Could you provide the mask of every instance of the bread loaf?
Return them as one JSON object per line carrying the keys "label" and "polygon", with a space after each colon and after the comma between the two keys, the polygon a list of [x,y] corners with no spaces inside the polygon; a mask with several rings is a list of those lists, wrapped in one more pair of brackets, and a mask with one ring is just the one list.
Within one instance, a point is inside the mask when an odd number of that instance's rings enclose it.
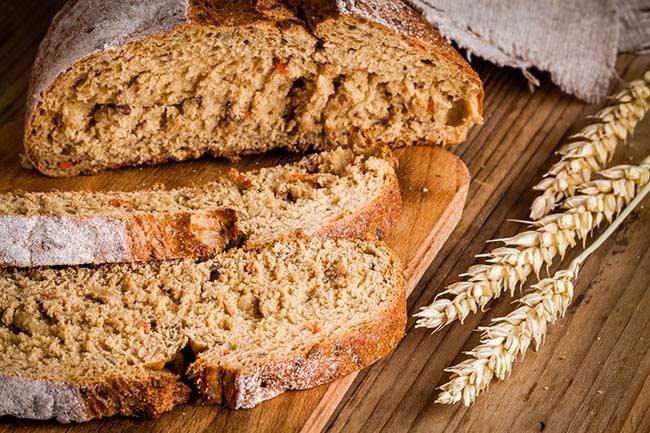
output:
{"label": "bread loaf", "polygon": [[479,78],[455,50],[419,14],[400,0],[293,0],[215,1],[193,0],[81,0],[69,2],[56,17],[37,55],[28,97],[25,136],[25,154],[37,169],[50,176],[68,176],[115,167],[194,158],[207,154],[232,158],[275,148],[302,150],[385,143],[395,146],[419,144],[452,144],[462,141],[471,125],[481,121],[483,90]]}
{"label": "bread loaf", "polygon": [[350,149],[338,149],[305,157],[298,162],[244,173],[233,170],[224,178],[200,187],[169,190],[107,193],[84,192],[9,193],[0,195],[0,266],[37,266],[140,261],[207,256],[220,252],[229,246],[240,245],[249,248],[298,232],[311,236],[346,238],[382,239],[398,216],[400,205],[399,187],[390,153],[383,148],[368,154],[355,154]]}
{"label": "bread loaf", "polygon": [[406,317],[404,291],[400,265],[379,241],[322,240],[298,238],[280,241],[254,250],[233,249],[205,261],[188,259],[157,262],[57,268],[0,268],[0,414],[33,419],[55,418],[61,422],[82,421],[114,415],[156,416],[187,400],[192,386],[200,403],[217,403],[233,408],[248,408],[290,389],[304,389],[337,379],[372,363],[392,349],[403,335]]}

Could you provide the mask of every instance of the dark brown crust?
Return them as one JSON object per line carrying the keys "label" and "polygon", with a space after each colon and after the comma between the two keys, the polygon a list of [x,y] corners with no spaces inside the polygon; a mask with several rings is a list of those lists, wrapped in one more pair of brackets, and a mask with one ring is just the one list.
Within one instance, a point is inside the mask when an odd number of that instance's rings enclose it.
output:
{"label": "dark brown crust", "polygon": [[299,26],[303,26],[301,22],[289,8],[278,1],[274,0],[261,0],[253,1],[249,0],[223,1],[216,2],[212,0],[190,0],[189,17],[189,21],[194,24],[221,27],[229,27],[244,26],[266,21],[272,23],[282,23],[282,25],[293,23]]}
{"label": "dark brown crust", "polygon": [[206,404],[217,403],[233,409],[251,408],[263,401],[276,396],[285,391],[306,389],[341,378],[355,371],[365,368],[390,352],[399,342],[404,335],[406,322],[406,303],[403,282],[400,278],[393,304],[383,312],[382,316],[370,323],[365,324],[351,332],[315,345],[299,354],[244,370],[227,366],[214,365],[200,358],[190,366],[187,374],[197,389],[200,402]]}
{"label": "dark brown crust", "polygon": [[87,420],[118,415],[141,417],[157,417],[179,404],[186,402],[190,395],[190,388],[182,383],[179,376],[165,371],[150,372],[146,377],[135,380],[130,378],[116,377],[110,377],[98,382],[82,384],[78,385],[87,416]]}
{"label": "dark brown crust", "polygon": [[129,242],[131,261],[163,260],[189,257],[196,258],[210,256],[225,250],[227,246],[238,243],[241,235],[237,226],[238,218],[235,209],[223,208],[211,211],[156,214],[147,213],[130,215],[126,220]]}

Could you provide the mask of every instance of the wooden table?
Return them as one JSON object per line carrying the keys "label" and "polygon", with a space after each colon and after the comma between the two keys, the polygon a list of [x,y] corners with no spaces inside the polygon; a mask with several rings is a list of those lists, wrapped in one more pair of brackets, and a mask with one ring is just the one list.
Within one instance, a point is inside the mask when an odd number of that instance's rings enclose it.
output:
{"label": "wooden table", "polygon": [[[447,379],[443,368],[463,359],[462,351],[474,347],[479,337],[472,329],[510,311],[512,299],[504,297],[485,313],[470,316],[464,325],[457,324],[436,333],[414,328],[412,318],[405,339],[389,357],[359,374],[334,410],[305,411],[303,406],[282,405],[283,412],[272,419],[261,417],[236,426],[215,424],[193,425],[191,417],[174,421],[180,431],[243,431],[414,432],[637,432],[650,433],[650,250],[650,203],[645,203],[585,265],[576,288],[575,300],[566,317],[550,329],[540,353],[530,352],[505,382],[494,383],[472,408],[434,405],[435,387]],[[541,88],[531,94],[521,73],[474,61],[486,88],[485,124],[472,130],[468,141],[452,150],[468,165],[473,178],[467,205],[461,222],[409,298],[410,313],[429,303],[437,292],[473,263],[473,256],[486,250],[485,240],[512,235],[521,228],[507,218],[524,218],[534,195],[530,188],[556,159],[552,152],[564,139],[587,122],[586,116],[598,109],[562,94],[545,79]],[[29,67],[49,21],[64,0],[3,0],[0,5],[0,127],[14,120],[23,110]],[[650,119],[643,121],[629,145],[620,149],[615,161],[638,161],[650,152]],[[650,56],[620,56],[617,71],[626,80],[640,77],[650,66]],[[120,431],[142,432],[139,422],[121,423]],[[305,400],[324,398],[318,389],[301,393]],[[238,423],[234,414],[225,423]],[[45,432],[47,425],[36,425]],[[575,255],[569,254],[564,264]]]}

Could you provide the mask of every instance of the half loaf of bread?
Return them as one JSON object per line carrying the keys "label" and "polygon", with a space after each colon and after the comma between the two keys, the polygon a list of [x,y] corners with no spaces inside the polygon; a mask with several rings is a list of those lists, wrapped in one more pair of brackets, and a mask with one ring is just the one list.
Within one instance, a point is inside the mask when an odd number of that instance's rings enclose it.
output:
{"label": "half loaf of bread", "polygon": [[380,241],[321,240],[296,237],[252,250],[234,249],[204,261],[188,259],[157,262],[57,268],[0,268],[0,415],[39,419],[55,418],[61,422],[82,421],[119,414],[131,416],[156,416],[189,399],[191,385],[201,403],[217,403],[233,408],[250,408],[285,391],[309,388],[336,379],[371,364],[389,352],[402,337],[406,322],[405,299],[401,266]]}
{"label": "half loaf of bread", "polygon": [[114,167],[195,158],[204,154],[231,157],[281,148],[299,151],[308,148],[323,150],[331,147],[385,143],[395,146],[418,144],[451,144],[463,141],[470,126],[481,121],[483,90],[479,78],[456,51],[417,12],[400,0],[321,1],[317,0],[247,0],[225,1],[181,0],[80,0],[69,2],[55,18],[36,59],[28,100],[25,136],[26,155],[38,170],[50,176],[69,176]]}
{"label": "half loaf of bread", "polygon": [[223,251],[227,246],[240,245],[250,248],[298,232],[311,236],[325,237],[381,239],[398,216],[400,205],[399,186],[390,152],[384,148],[368,154],[358,154],[348,149],[338,149],[308,156],[297,162],[249,172],[230,171],[230,175],[201,187],[170,190],[127,192],[61,192],[0,194],[0,266],[38,266],[140,261],[189,257],[204,257]]}

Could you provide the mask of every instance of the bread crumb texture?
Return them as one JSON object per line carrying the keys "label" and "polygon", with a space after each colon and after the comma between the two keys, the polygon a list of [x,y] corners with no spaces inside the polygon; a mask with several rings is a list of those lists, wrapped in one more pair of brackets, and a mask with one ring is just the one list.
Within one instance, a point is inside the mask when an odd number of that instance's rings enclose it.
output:
{"label": "bread crumb texture", "polygon": [[[19,192],[0,194],[0,234],[5,233],[6,245],[0,239],[0,261],[10,262],[9,258],[28,254],[35,249],[57,250],[47,255],[78,256],[80,245],[99,245],[113,253],[105,255],[107,261],[124,256],[123,226],[130,216],[192,214],[192,225],[203,227],[204,237],[222,227],[200,219],[201,214],[223,208],[235,209],[238,217],[238,226],[248,245],[258,245],[298,232],[311,236],[347,216],[360,214],[385,195],[391,193],[399,195],[396,175],[390,153],[382,148],[366,149],[366,153],[356,153],[350,149],[337,149],[308,156],[297,162],[249,172],[240,172],[233,169],[224,177],[201,187],[130,192],[45,192],[41,193]],[[386,203],[385,219],[394,218],[399,207],[399,196],[394,203]],[[81,222],[93,230],[80,231]],[[87,232],[91,233],[86,240],[81,238]],[[26,239],[31,241],[30,245],[22,245]]]}
{"label": "bread crumb texture", "polygon": [[[397,325],[391,332],[397,336],[370,359],[362,359],[364,365],[355,365],[357,370],[391,349],[404,331],[404,297],[400,265],[380,242],[336,240],[308,240],[299,238],[275,243],[255,251],[233,250],[204,261],[186,259],[173,261],[79,267],[23,269],[9,268],[0,270],[0,399],[0,414],[36,417],[34,409],[30,412],[11,404],[21,399],[14,395],[2,395],[18,388],[6,385],[12,381],[30,381],[36,384],[50,383],[63,388],[120,380],[125,394],[135,393],[136,400],[145,394],[126,384],[163,374],[179,383],[186,363],[208,365],[213,369],[237,370],[237,377],[263,389],[266,379],[263,367],[306,356],[319,345],[342,341],[350,335],[361,341],[366,337],[359,331],[390,316]],[[235,391],[215,401],[236,407],[249,407],[286,389],[314,386],[319,381],[278,384],[272,395],[257,394],[245,404],[238,403]],[[299,363],[288,369],[308,380],[313,371],[300,371]],[[209,386],[227,390],[217,376]],[[119,405],[111,412],[99,412],[102,416],[122,412]],[[46,397],[36,392],[34,401]],[[46,411],[42,418],[57,415]],[[354,353],[354,345],[346,348]]]}
{"label": "bread crumb texture", "polygon": [[[481,121],[482,89],[478,76],[441,40],[432,45],[405,35],[410,28],[400,29],[381,19],[371,19],[364,8],[315,23],[281,1],[237,2],[209,6],[195,0],[187,8],[179,7],[185,1],[159,0],[140,7],[127,0],[97,9],[96,0],[81,0],[58,15],[44,42],[36,64],[26,142],[26,154],[39,170],[52,176],[66,176],[113,167],[194,158],[207,154],[230,157],[281,148],[300,150],[387,143],[393,146],[458,143],[464,139],[471,124]],[[405,23],[417,22],[418,37],[435,29],[424,27],[416,12],[392,0],[384,1],[390,6],[375,10],[403,15]],[[60,52],[61,40],[70,42],[76,57]],[[134,20],[127,26],[123,18],[132,16]],[[64,56],[58,63],[50,58]]]}

